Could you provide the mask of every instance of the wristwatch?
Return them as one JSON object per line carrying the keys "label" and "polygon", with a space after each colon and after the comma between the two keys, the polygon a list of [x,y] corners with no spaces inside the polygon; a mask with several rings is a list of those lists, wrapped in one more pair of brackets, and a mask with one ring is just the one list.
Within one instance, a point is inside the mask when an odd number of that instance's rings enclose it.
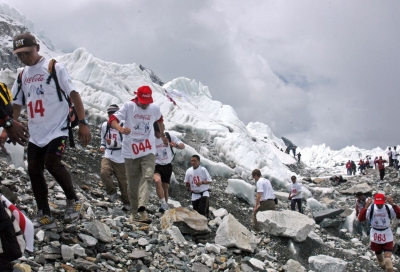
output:
{"label": "wristwatch", "polygon": [[4,122],[3,127],[6,128],[6,129],[11,127],[13,123],[13,119],[12,117],[8,117],[8,119]]}
{"label": "wristwatch", "polygon": [[83,119],[78,121],[79,124],[89,125],[89,123],[86,118]]}

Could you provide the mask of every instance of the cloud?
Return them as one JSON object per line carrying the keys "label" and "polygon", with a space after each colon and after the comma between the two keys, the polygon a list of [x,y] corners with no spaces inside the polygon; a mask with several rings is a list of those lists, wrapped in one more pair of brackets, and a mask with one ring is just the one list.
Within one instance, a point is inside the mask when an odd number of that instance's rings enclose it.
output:
{"label": "cloud", "polygon": [[38,0],[34,2],[20,0],[4,1],[16,8],[33,21],[52,41],[55,47],[70,51],[78,47],[84,47],[98,57],[106,61],[141,64],[151,69],[164,81],[183,76],[200,81],[209,87],[213,98],[234,107],[243,122],[260,121],[269,125],[277,136],[285,136],[300,146],[325,143],[336,149],[352,144],[365,148],[398,144],[396,122],[398,116],[400,57],[400,37],[397,33],[400,22],[400,2],[392,0],[382,3],[374,1],[353,1],[344,3],[335,1],[227,1],[116,1],[92,0],[52,1]]}

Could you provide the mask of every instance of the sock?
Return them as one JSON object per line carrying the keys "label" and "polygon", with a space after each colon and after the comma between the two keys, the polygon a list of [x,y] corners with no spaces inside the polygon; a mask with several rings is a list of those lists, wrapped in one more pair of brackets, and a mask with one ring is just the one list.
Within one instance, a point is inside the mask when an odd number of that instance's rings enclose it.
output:
{"label": "sock", "polygon": [[161,204],[166,204],[165,198],[161,198],[163,199],[160,199]]}

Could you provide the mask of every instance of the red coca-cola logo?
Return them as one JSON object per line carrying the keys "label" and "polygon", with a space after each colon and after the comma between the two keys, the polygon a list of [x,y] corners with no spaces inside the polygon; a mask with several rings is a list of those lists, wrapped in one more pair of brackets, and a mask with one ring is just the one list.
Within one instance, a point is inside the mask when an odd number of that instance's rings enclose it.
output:
{"label": "red coca-cola logo", "polygon": [[135,119],[150,120],[150,115],[146,114],[145,115],[137,114],[134,116],[134,120]]}
{"label": "red coca-cola logo", "polygon": [[25,79],[24,84],[27,84],[35,82],[39,82],[44,80],[44,75],[42,74],[37,74],[32,77],[29,77]]}
{"label": "red coca-cola logo", "polygon": [[141,94],[141,97],[144,98],[151,98],[151,94]]}

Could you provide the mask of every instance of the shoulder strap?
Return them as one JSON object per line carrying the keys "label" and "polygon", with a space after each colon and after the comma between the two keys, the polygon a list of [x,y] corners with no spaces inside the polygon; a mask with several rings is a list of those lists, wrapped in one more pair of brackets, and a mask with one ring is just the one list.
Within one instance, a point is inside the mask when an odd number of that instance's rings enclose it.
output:
{"label": "shoulder strap", "polygon": [[49,75],[46,81],[47,84],[50,84],[51,79],[53,78],[54,81],[56,86],[57,92],[60,102],[63,100],[62,97],[63,95],[67,102],[68,102],[69,106],[71,106],[71,102],[69,98],[66,94],[61,88],[59,84],[58,78],[56,73],[55,64],[56,66],[56,61],[55,59],[51,59],[49,63],[48,68]]}
{"label": "shoulder strap", "polygon": [[370,218],[368,219],[372,220],[374,211],[374,208],[375,204],[372,204],[370,212]]}
{"label": "shoulder strap", "polygon": [[[170,134],[167,132],[165,132],[166,137],[169,141],[169,144],[172,140]],[[173,150],[172,146],[170,146],[171,151],[174,157],[175,153]]]}
{"label": "shoulder strap", "polygon": [[[17,82],[18,86],[17,93],[16,92],[14,99],[12,100],[16,100],[22,88],[22,77],[24,69],[18,74],[17,78]],[[22,105],[25,105],[25,97],[23,91],[22,94]]]}
{"label": "shoulder strap", "polygon": [[[103,138],[106,139],[107,132],[109,135],[108,135],[110,139],[111,137],[110,128],[112,127],[107,123],[109,122],[107,122],[105,134],[104,134]],[[119,132],[121,143],[123,139],[122,133]],[[121,128],[124,124],[122,123],[124,122],[120,123]]]}
{"label": "shoulder strap", "polygon": [[390,210],[387,204],[385,204],[385,207],[388,214],[389,219],[393,219],[391,217]]}

